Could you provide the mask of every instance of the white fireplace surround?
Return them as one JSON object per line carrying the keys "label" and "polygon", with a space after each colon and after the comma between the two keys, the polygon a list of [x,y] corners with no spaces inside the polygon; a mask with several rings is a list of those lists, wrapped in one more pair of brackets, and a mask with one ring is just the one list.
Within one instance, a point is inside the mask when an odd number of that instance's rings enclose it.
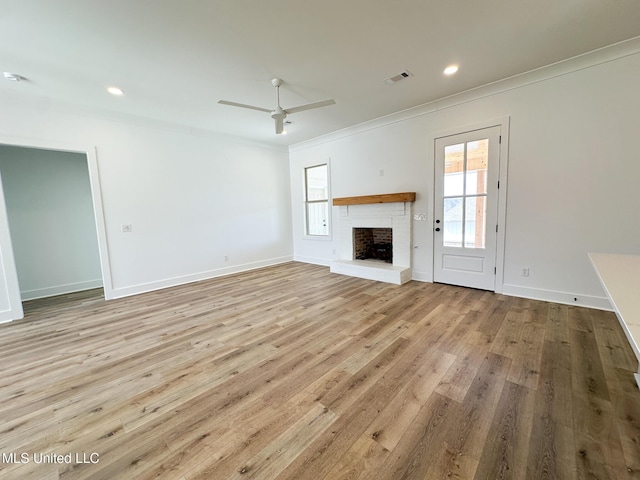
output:
{"label": "white fireplace surround", "polygon": [[[412,275],[411,263],[412,257],[412,232],[413,202],[394,202],[392,203],[380,203],[349,205],[339,206],[339,259],[332,261],[330,268],[330,272],[401,285],[410,280]],[[393,263],[389,264],[378,260],[355,260],[354,255],[354,241],[353,228],[392,228],[392,241]]]}

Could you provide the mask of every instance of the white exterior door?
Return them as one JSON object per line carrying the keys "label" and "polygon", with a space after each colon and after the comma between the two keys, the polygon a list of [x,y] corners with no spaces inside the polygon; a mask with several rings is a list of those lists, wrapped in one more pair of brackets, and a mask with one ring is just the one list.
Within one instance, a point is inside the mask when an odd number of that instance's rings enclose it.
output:
{"label": "white exterior door", "polygon": [[500,126],[487,128],[435,139],[434,264],[434,281],[444,283],[495,291],[499,175],[500,159]]}

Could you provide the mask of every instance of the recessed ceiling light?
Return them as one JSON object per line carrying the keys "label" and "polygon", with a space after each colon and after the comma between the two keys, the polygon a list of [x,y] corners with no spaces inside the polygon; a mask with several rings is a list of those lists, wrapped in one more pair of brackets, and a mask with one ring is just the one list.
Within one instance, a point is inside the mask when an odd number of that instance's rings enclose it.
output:
{"label": "recessed ceiling light", "polygon": [[448,76],[455,74],[458,70],[459,69],[458,65],[451,65],[447,67],[446,67],[443,72],[446,75],[450,75]]}
{"label": "recessed ceiling light", "polygon": [[120,96],[124,95],[124,91],[118,87],[112,86],[107,88],[107,91],[111,94],[115,96]]}

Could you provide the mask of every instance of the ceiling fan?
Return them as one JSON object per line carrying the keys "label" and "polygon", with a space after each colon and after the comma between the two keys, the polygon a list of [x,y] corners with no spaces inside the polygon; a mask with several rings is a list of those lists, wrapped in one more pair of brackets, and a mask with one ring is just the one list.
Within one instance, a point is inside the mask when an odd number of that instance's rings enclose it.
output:
{"label": "ceiling fan", "polygon": [[280,106],[279,89],[283,82],[281,79],[275,78],[271,80],[272,85],[276,88],[276,109],[270,109],[234,102],[223,100],[219,100],[218,103],[221,104],[251,109],[270,113],[272,118],[275,120],[275,128],[276,134],[282,134],[284,131],[284,119],[290,114],[335,104],[335,100],[331,99],[299,106],[285,109]]}

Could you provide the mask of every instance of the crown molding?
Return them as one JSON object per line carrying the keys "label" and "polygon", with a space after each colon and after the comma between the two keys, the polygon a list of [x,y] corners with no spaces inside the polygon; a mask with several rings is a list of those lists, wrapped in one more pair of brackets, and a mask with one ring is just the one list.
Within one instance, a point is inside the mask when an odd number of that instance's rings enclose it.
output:
{"label": "crown molding", "polygon": [[542,67],[487,84],[456,94],[442,98],[349,127],[312,139],[289,146],[289,152],[295,152],[344,138],[370,130],[450,108],[463,104],[562,76],[627,57],[640,54],[640,36],[624,41]]}

